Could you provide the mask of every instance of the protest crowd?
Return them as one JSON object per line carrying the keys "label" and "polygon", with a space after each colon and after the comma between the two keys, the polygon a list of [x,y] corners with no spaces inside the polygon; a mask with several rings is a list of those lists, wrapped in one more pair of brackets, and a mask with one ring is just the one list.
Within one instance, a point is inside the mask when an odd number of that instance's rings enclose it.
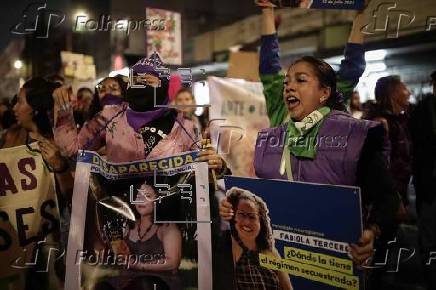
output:
{"label": "protest crowd", "polygon": [[[251,177],[275,180],[356,187],[360,187],[362,227],[359,239],[348,245],[322,238],[306,241],[317,247],[347,253],[354,266],[363,270],[366,289],[412,289],[395,287],[395,281],[400,274],[390,270],[396,267],[396,255],[385,259],[387,251],[399,253],[407,227],[416,226],[417,232],[413,246],[421,254],[413,256],[418,274],[411,273],[424,288],[413,289],[436,289],[436,70],[428,76],[433,88],[433,93],[417,97],[415,104],[410,103],[411,92],[398,74],[381,77],[374,84],[375,99],[361,103],[356,87],[365,69],[365,36],[361,30],[367,20],[364,8],[356,14],[343,54],[343,58],[337,71],[322,59],[309,55],[296,59],[288,67],[282,67],[280,60],[278,27],[275,5],[267,0],[256,2],[262,18],[262,31],[259,54],[259,73],[269,125],[259,129],[251,143],[253,154],[248,156],[240,148],[220,150],[209,114],[216,108],[206,108],[201,115],[196,115],[196,100],[192,88],[181,83],[178,75],[161,75],[166,62],[156,52],[136,62],[130,69],[129,75],[104,76],[94,87],[81,87],[74,91],[66,79],[60,75],[36,76],[26,80],[13,97],[0,101],[0,198],[16,193],[19,189],[32,186],[32,170],[41,166],[48,176],[52,176],[56,203],[41,206],[41,219],[48,222],[31,243],[53,232],[60,253],[48,274],[35,268],[25,269],[24,289],[64,289],[68,272],[66,253],[77,226],[71,222],[74,209],[86,207],[87,199],[74,198],[80,183],[78,179],[80,156],[86,151],[96,152],[104,160],[94,164],[103,168],[103,163],[123,163],[125,167],[105,168],[108,173],[137,172],[178,166],[179,160],[173,156],[193,151],[199,153],[192,162],[206,162],[208,167],[213,267],[219,267],[229,259],[232,266],[214,270],[213,289],[297,289],[291,277],[284,272],[260,266],[257,254],[280,258],[273,241],[276,236],[269,227],[268,207],[249,190],[234,188],[227,192],[222,185],[223,176],[237,176],[239,171],[227,158],[234,157],[253,165]],[[120,240],[112,242],[109,251],[123,255],[157,255],[165,262],[131,264],[128,268],[135,273],[122,280],[112,276],[86,289],[153,289],[153,284],[161,285],[159,289],[184,289],[179,273],[175,274],[181,263],[185,233],[178,224],[157,224],[152,217],[156,210],[151,203],[133,206],[134,221]],[[3,161],[20,147],[33,156],[41,156],[39,166],[24,158],[19,161],[17,170],[9,169]],[[145,182],[138,189],[137,200],[159,200],[158,190]],[[138,272],[157,273],[146,284]],[[329,138],[340,138],[342,146],[329,146]],[[273,138],[286,140],[280,146],[270,146]],[[134,162],[163,159],[167,159],[142,166]],[[59,220],[51,219],[54,206],[58,208]],[[337,266],[347,270],[352,267],[338,260]],[[49,275],[56,275],[58,283],[54,287]],[[5,244],[12,238],[1,235]],[[23,229],[17,229],[17,236],[23,235]],[[180,166],[190,162],[180,159]],[[290,197],[285,203],[292,205],[293,201]],[[1,267],[9,267],[3,260]],[[300,1],[309,6],[311,1]],[[2,220],[7,221],[7,216],[1,215]],[[301,233],[313,230],[299,229]]]}

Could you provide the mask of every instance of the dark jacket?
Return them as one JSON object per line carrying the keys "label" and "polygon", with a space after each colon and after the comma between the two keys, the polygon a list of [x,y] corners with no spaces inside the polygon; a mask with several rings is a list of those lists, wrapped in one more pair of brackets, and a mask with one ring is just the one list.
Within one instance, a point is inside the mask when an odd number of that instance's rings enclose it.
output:
{"label": "dark jacket", "polygon": [[436,96],[432,95],[427,95],[420,101],[412,111],[410,121],[410,130],[413,143],[413,165],[414,185],[416,190],[417,204],[418,207],[423,202],[431,203],[436,196]]}
{"label": "dark jacket", "polygon": [[[363,212],[366,223],[375,223],[381,228],[382,232],[391,233],[396,223],[395,217],[400,202],[392,180],[386,166],[383,154],[384,142],[384,131],[382,125],[375,122],[354,119],[347,113],[333,110],[326,118],[320,128],[318,136],[319,140],[316,158],[313,160],[291,156],[291,164],[294,181],[325,184],[356,186],[361,187],[362,200],[364,208]],[[279,171],[284,142],[282,142],[286,128],[286,124],[279,127],[266,129],[259,133],[256,145],[254,166],[258,177],[272,179],[287,179],[286,175],[281,175]]]}
{"label": "dark jacket", "polygon": [[409,205],[408,192],[408,186],[412,173],[412,144],[409,129],[408,118],[408,114],[402,114],[396,115],[390,112],[383,110],[376,109],[372,112],[370,112],[367,118],[372,120],[378,118],[382,118],[386,119],[388,127],[388,136],[390,152],[389,157],[389,168],[395,184],[395,188],[401,196],[404,205]]}

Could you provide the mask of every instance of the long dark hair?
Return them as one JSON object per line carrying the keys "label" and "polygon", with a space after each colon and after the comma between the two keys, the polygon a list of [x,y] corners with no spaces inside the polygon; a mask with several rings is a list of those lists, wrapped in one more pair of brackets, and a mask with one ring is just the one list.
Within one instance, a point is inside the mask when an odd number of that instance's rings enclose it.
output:
{"label": "long dark hair", "polygon": [[[136,201],[137,197],[140,192],[140,189],[142,185],[145,185],[147,188],[152,190],[155,194],[156,198],[158,198],[159,197],[158,192],[154,187],[148,184],[145,182],[138,184],[137,185],[133,187],[136,189],[133,194],[133,200]],[[134,211],[135,217],[136,219],[140,219],[141,217],[139,213],[134,205],[131,206],[133,213]],[[147,200],[144,200],[141,202],[145,202]]]}
{"label": "long dark hair", "polygon": [[316,58],[312,56],[303,56],[295,61],[291,66],[300,62],[304,62],[310,65],[312,68],[319,81],[320,86],[325,88],[329,87],[331,90],[331,92],[325,105],[331,108],[329,109],[335,110],[346,111],[346,106],[345,106],[343,97],[341,93],[337,92],[336,81],[336,74],[332,67],[326,62],[321,59]]}
{"label": "long dark hair", "polygon": [[397,87],[402,84],[400,77],[396,75],[391,76],[382,77],[377,80],[375,91],[375,97],[377,104],[377,106],[380,110],[393,112],[392,97]]}
{"label": "long dark hair", "polygon": [[[236,187],[232,187],[227,193],[228,197],[228,201],[232,204],[232,207],[236,213],[236,210],[238,205],[241,200],[248,200],[252,202],[257,206],[259,214],[260,228],[259,234],[256,238],[256,245],[259,252],[266,250],[271,250],[273,246],[272,232],[271,228],[269,215],[269,211],[264,201],[259,197],[249,191]],[[231,221],[232,231],[232,235],[236,240],[240,240],[237,232],[234,227],[235,222],[234,217]]]}
{"label": "long dark hair", "polygon": [[44,78],[38,77],[31,79],[24,83],[23,87],[25,91],[26,99],[27,103],[32,107],[33,111],[33,115],[32,120],[35,124],[40,134],[45,137],[50,137],[53,135],[52,128],[52,117],[53,107],[54,103],[52,94],[55,89],[60,87],[62,85],[59,83],[55,83],[47,81]]}

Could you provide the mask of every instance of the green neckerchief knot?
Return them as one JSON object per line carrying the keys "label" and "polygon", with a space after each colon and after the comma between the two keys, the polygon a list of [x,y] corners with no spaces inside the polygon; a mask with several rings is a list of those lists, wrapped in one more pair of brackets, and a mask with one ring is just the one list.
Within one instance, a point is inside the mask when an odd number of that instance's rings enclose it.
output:
{"label": "green neckerchief knot", "polygon": [[316,157],[316,149],[318,134],[319,129],[325,116],[330,113],[330,108],[325,106],[314,111],[307,116],[299,122],[295,122],[289,119],[286,133],[287,139],[286,137],[287,143],[290,153],[297,157],[303,157],[313,159]]}

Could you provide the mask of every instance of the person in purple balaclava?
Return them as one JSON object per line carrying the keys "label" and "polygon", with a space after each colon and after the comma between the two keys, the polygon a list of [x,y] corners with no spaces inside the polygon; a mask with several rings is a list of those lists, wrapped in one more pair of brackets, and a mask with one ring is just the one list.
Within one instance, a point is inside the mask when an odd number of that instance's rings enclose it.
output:
{"label": "person in purple balaclava", "polygon": [[[69,104],[71,98],[68,89],[60,88],[53,93],[55,103],[54,107],[55,117],[54,131],[55,141],[61,149],[64,156],[70,157],[76,155],[79,149],[96,150],[106,145],[106,157],[109,162],[128,162],[147,159],[160,158],[177,154],[183,152],[198,149],[201,140],[198,129],[192,121],[183,117],[181,113],[164,106],[168,104],[168,77],[164,75],[165,69],[159,55],[155,53],[149,58],[142,59],[131,68],[131,74],[130,87],[126,90],[125,103],[108,104],[77,132],[71,108]],[[212,150],[207,150],[200,153],[199,161],[208,161],[210,168],[221,172],[225,166],[223,160]]]}

